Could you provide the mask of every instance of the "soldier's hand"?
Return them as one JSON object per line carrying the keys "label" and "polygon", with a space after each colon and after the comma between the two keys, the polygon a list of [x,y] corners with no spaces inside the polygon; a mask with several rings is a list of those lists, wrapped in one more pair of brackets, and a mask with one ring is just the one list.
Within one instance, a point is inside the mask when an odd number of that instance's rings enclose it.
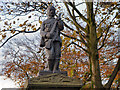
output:
{"label": "soldier's hand", "polygon": [[51,39],[53,35],[51,33],[47,33],[46,36],[48,39]]}

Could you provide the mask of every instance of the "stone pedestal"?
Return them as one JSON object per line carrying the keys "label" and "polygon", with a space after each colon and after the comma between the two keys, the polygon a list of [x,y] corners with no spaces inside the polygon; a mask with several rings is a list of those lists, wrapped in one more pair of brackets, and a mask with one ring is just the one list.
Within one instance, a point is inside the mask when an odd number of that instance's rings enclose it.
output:
{"label": "stone pedestal", "polygon": [[37,77],[29,79],[28,84],[28,85],[27,89],[30,90],[80,90],[82,83],[83,82],[77,79],[74,79],[67,76],[66,77],[65,71],[62,75],[62,71],[60,74],[60,72],[58,73],[44,72],[42,71],[39,76],[40,77]]}
{"label": "stone pedestal", "polygon": [[[50,75],[48,74],[52,74],[54,73],[51,71],[40,71],[39,73],[39,77],[41,76]],[[53,72],[55,73],[61,74],[67,76],[67,71],[55,71],[57,72]]]}

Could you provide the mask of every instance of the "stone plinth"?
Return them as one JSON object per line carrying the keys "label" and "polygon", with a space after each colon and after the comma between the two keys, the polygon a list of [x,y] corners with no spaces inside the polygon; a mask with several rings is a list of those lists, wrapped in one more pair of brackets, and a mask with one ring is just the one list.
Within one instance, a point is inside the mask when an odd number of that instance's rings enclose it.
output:
{"label": "stone plinth", "polygon": [[[39,73],[39,77],[41,76],[50,75],[48,74],[52,74],[54,73],[51,71],[40,71]],[[67,76],[67,71],[55,71],[57,72],[53,72],[55,73],[61,74]]]}
{"label": "stone plinth", "polygon": [[31,90],[80,90],[82,84],[82,80],[81,82],[80,80],[71,78],[63,74],[57,73],[51,73],[53,74],[41,75],[41,76],[29,79],[28,84],[28,89]]}

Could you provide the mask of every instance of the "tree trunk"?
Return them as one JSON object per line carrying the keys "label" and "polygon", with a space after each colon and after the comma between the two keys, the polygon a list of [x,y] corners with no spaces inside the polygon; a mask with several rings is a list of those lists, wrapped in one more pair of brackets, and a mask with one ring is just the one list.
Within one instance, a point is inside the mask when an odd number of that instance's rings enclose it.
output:
{"label": "tree trunk", "polygon": [[89,43],[90,41],[89,46],[89,58],[91,67],[91,71],[92,77],[91,79],[93,83],[93,87],[96,88],[102,88],[103,87],[101,81],[100,68],[99,63],[99,59],[97,47],[97,42],[96,29],[94,24],[91,24],[90,27],[90,37],[89,41],[90,39]]}
{"label": "tree trunk", "polygon": [[86,2],[87,8],[87,16],[89,20],[88,30],[89,42],[88,40],[89,47],[88,48],[89,54],[90,68],[91,73],[92,77],[91,79],[93,86],[93,88],[103,88],[101,81],[101,78],[99,64],[99,60],[97,46],[98,41],[97,40],[96,26],[95,21],[95,17],[93,11],[93,2]]}
{"label": "tree trunk", "polygon": [[[100,70],[99,66],[99,62],[97,52],[93,53],[91,53],[89,57],[89,59],[91,62],[91,68],[92,74],[91,72],[92,76],[91,80],[93,84],[93,88],[103,88],[101,81]],[[94,52],[94,51],[93,50],[93,52]]]}

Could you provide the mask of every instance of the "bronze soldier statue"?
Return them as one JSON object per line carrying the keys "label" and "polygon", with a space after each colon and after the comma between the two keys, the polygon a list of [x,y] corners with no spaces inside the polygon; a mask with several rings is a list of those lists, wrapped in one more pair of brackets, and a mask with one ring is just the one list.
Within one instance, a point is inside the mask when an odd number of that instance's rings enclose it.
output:
{"label": "bronze soldier statue", "polygon": [[47,9],[47,13],[48,17],[45,21],[44,20],[41,26],[40,34],[41,36],[41,40],[40,45],[41,47],[45,47],[46,49],[47,58],[48,62],[48,67],[49,71],[54,71],[52,72],[59,71],[59,65],[61,54],[61,49],[62,41],[60,37],[60,30],[61,32],[64,28],[63,22],[60,17],[60,14],[58,18],[54,18],[55,14],[55,8],[53,6],[49,6]]}

